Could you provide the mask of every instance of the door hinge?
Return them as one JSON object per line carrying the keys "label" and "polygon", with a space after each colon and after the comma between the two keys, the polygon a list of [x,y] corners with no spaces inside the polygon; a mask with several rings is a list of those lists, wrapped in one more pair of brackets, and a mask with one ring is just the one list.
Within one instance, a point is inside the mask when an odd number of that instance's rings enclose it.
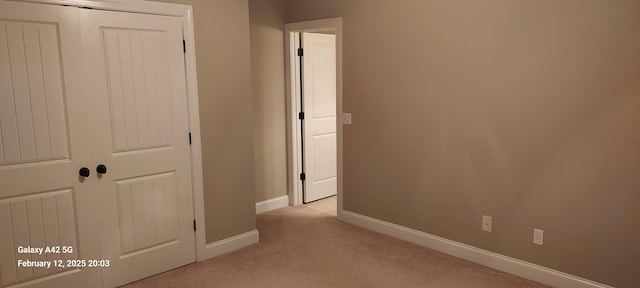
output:
{"label": "door hinge", "polygon": [[183,39],[183,52],[186,53],[186,40]]}
{"label": "door hinge", "polygon": [[196,231],[197,231],[196,225],[196,221],[194,218],[193,223],[193,230]]}
{"label": "door hinge", "polygon": [[305,173],[301,173],[300,176],[300,180],[305,181],[306,179],[306,174]]}
{"label": "door hinge", "polygon": [[298,117],[300,120],[304,120],[305,118],[305,116],[304,112],[299,112]]}
{"label": "door hinge", "polygon": [[189,142],[190,146],[192,143],[192,136],[190,132],[188,134]]}
{"label": "door hinge", "polygon": [[298,48],[297,53],[298,56],[302,57],[303,55],[303,48]]}

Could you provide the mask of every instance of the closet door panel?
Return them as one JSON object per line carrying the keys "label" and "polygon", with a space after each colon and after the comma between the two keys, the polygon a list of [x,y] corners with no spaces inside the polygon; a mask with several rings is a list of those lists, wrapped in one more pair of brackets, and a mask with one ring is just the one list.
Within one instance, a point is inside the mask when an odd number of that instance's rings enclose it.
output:
{"label": "closet door panel", "polygon": [[[86,108],[82,94],[82,66],[77,56],[81,52],[78,8],[0,1],[0,182],[3,186],[0,190],[0,288],[18,284],[22,287],[95,287],[100,285],[100,270],[72,263],[66,261],[100,259],[96,223],[95,194],[91,187],[92,179],[79,177],[78,170],[90,161],[90,148],[87,141],[90,137],[85,114]],[[71,247],[63,253],[61,247]]]}
{"label": "closet door panel", "polygon": [[89,96],[91,119],[90,125],[96,132],[92,143],[94,159],[108,168],[107,173],[100,176],[98,186],[104,218],[101,237],[105,239],[105,255],[112,263],[112,267],[103,270],[104,286],[117,286],[172,269],[195,261],[195,243],[193,225],[193,208],[190,169],[190,153],[183,46],[181,18],[89,10],[81,10],[83,49],[87,80],[92,92]]}

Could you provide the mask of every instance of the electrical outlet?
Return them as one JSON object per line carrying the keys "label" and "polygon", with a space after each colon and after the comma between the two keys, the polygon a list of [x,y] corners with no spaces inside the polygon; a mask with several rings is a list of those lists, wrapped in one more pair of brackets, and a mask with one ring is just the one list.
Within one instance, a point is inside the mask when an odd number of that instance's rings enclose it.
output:
{"label": "electrical outlet", "polygon": [[533,243],[539,245],[543,245],[543,241],[544,231],[540,229],[534,229]]}
{"label": "electrical outlet", "polygon": [[482,229],[483,231],[492,232],[492,217],[483,215],[482,218]]}

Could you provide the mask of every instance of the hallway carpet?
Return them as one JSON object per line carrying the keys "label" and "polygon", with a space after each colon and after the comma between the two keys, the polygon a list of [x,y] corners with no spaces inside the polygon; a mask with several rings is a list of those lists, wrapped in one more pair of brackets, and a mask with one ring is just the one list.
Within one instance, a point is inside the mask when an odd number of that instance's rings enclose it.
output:
{"label": "hallway carpet", "polygon": [[131,284],[125,287],[244,287],[442,287],[542,287],[546,286],[399,240],[338,221],[334,216],[302,206],[284,208],[258,215],[257,226],[260,233],[260,243],[210,260],[181,267]]}

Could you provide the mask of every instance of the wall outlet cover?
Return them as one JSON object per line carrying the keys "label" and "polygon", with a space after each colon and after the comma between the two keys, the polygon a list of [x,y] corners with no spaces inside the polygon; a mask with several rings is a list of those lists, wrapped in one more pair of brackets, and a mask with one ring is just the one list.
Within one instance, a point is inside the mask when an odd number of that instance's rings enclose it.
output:
{"label": "wall outlet cover", "polygon": [[540,229],[534,229],[533,243],[539,245],[543,245],[543,243],[544,231]]}
{"label": "wall outlet cover", "polygon": [[483,215],[482,218],[482,230],[488,232],[492,232],[492,217]]}

